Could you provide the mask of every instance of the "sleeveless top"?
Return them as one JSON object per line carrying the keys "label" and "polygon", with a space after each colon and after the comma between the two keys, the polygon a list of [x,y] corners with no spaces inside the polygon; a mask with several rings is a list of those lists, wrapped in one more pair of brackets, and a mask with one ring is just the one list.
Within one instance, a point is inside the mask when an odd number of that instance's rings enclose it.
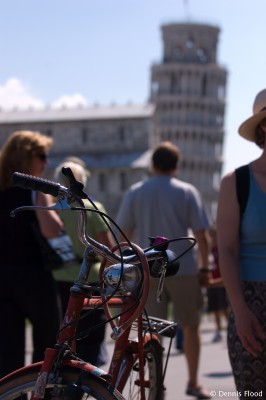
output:
{"label": "sleeveless top", "polygon": [[242,217],[240,228],[240,243],[239,258],[241,279],[244,281],[266,281],[266,193],[263,192],[255,180],[250,166],[249,164],[250,182],[249,195],[245,211]]}
{"label": "sleeveless top", "polygon": [[7,268],[31,268],[42,267],[41,254],[32,229],[32,224],[37,222],[37,218],[34,211],[26,211],[20,212],[14,217],[9,216],[11,211],[18,207],[28,205],[32,205],[32,194],[31,190],[27,190],[16,187],[12,187],[0,192],[0,265],[1,273]]}

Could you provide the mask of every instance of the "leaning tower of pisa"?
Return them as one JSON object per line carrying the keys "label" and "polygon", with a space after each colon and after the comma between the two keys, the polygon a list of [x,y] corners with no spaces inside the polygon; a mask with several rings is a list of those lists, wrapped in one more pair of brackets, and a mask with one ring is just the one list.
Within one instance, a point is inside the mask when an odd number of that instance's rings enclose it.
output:
{"label": "leaning tower of pisa", "polygon": [[179,177],[195,185],[201,192],[208,208],[214,216],[222,165],[222,153],[224,137],[224,120],[227,70],[217,63],[217,47],[220,28],[208,25],[189,23],[176,23],[162,26],[163,54],[162,61],[158,64],[154,64],[151,69],[151,88],[150,101],[156,105],[155,120],[155,141],[170,140],[176,144],[181,150],[181,156],[179,172]]}

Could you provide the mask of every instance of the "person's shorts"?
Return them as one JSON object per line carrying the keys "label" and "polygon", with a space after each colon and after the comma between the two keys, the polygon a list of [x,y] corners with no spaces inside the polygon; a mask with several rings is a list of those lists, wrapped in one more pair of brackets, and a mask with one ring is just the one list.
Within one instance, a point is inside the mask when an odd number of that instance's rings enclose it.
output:
{"label": "person's shorts", "polygon": [[227,309],[228,307],[228,302],[225,288],[223,287],[214,287],[212,288],[208,288],[207,290],[208,308],[208,312],[213,312]]}
{"label": "person's shorts", "polygon": [[[201,288],[197,276],[183,276],[170,277],[165,279],[164,285],[164,289],[162,297],[162,302],[157,302],[156,300],[158,284],[159,284],[159,279],[150,278],[150,288],[148,300],[146,308],[148,315],[165,319],[174,320],[178,322],[183,326],[190,326],[199,325],[201,313],[203,306],[203,297]],[[173,312],[171,314],[171,308]]]}

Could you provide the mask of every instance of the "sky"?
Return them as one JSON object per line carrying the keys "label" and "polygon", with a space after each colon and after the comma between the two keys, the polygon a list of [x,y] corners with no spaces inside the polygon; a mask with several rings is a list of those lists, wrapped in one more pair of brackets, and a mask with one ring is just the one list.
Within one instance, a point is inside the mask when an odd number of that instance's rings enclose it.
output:
{"label": "sky", "polygon": [[224,165],[223,174],[258,157],[261,153],[254,143],[249,142],[239,136],[237,132],[239,125],[252,115],[252,106],[256,94],[266,87],[266,0],[44,0],[0,0],[0,109],[36,107],[52,107],[85,105],[90,106],[96,104],[101,105],[135,103],[146,103],[149,98],[151,65],[162,62],[162,47],[161,26],[170,23],[188,22],[209,24],[220,28],[217,58],[217,62],[228,70],[227,83],[225,121]]}

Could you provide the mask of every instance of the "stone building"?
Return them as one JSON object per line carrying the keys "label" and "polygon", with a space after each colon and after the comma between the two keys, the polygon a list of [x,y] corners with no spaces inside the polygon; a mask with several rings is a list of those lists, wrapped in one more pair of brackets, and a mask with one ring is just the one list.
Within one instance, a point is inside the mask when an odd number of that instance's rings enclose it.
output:
{"label": "stone building", "polygon": [[149,150],[153,145],[154,127],[153,123],[154,113],[154,107],[151,103],[142,105],[134,105],[55,110],[50,109],[30,111],[0,112],[0,147],[12,131],[27,129],[41,132],[53,138],[54,144],[50,152],[49,163],[47,167],[47,178],[53,178],[53,170],[65,157],[74,155],[80,157],[86,164],[91,172],[91,176],[88,183],[87,193],[104,203],[109,213],[114,217],[122,195],[131,184],[145,177],[147,172]]}
{"label": "stone building", "polygon": [[48,178],[52,176],[54,167],[66,156],[74,155],[83,159],[92,173],[87,190],[93,196],[104,203],[109,213],[114,217],[124,191],[134,182],[147,177],[150,157],[150,149],[161,140],[171,140],[179,146],[182,155],[180,165],[179,177],[196,185],[202,193],[210,214],[214,214],[216,205],[218,189],[222,166],[222,152],[223,148],[226,74],[226,70],[217,64],[217,46],[219,29],[208,25],[187,24],[172,24],[162,26],[163,42],[164,48],[162,62],[151,67],[151,88],[150,99],[147,104],[137,105],[131,104],[105,107],[99,106],[71,109],[63,108],[59,110],[50,109],[19,111],[0,111],[0,146],[11,132],[22,129],[37,130],[52,137],[54,141],[47,172]]}

